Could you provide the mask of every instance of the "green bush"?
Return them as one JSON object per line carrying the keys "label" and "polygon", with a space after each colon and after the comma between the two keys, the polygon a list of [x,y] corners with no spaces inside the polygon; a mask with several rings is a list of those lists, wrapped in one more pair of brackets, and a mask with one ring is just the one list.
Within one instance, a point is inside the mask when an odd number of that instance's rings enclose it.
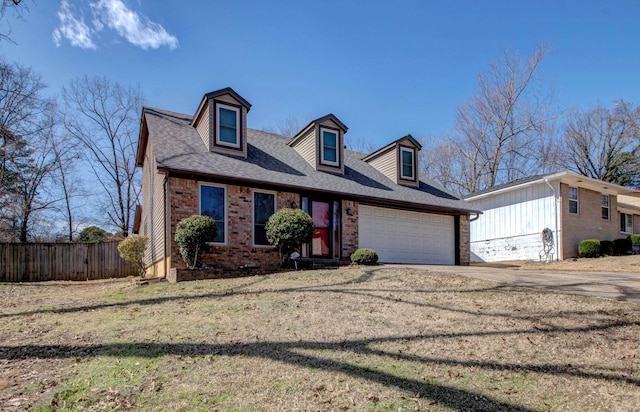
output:
{"label": "green bush", "polygon": [[89,226],[82,230],[76,240],[79,242],[98,243],[105,241],[107,237],[111,235],[110,233],[96,226]]}
{"label": "green bush", "polygon": [[190,269],[194,269],[200,266],[200,260],[203,254],[209,247],[208,242],[213,241],[217,235],[217,228],[214,219],[207,216],[197,215],[193,215],[179,221],[176,227],[175,241],[178,243],[181,256]]}
{"label": "green bush", "polygon": [[600,241],[600,255],[606,255],[608,256],[613,255],[614,251],[614,243],[613,241],[603,240],[604,241]]}
{"label": "green bush", "polygon": [[632,245],[634,245],[640,243],[640,234],[631,234],[633,235],[629,235],[629,237],[628,237]]}
{"label": "green bush", "polygon": [[265,226],[266,236],[268,241],[279,249],[281,265],[285,265],[286,261],[291,253],[303,243],[308,242],[312,237],[315,231],[315,225],[312,218],[306,213],[299,209],[282,208],[272,215],[268,220]]}
{"label": "green bush", "polygon": [[148,236],[132,236],[126,238],[119,242],[117,248],[122,258],[132,263],[134,267],[137,271],[139,276],[144,277],[145,273],[144,255],[148,240]]}
{"label": "green bush", "polygon": [[627,238],[622,238],[618,239],[614,239],[614,254],[619,255],[624,255],[631,250],[632,246],[631,240]]}
{"label": "green bush", "polygon": [[580,257],[598,257],[600,250],[600,241],[596,239],[587,239],[580,242],[578,249]]}
{"label": "green bush", "polygon": [[352,262],[356,264],[363,265],[376,265],[378,261],[378,255],[376,251],[372,249],[366,248],[362,248],[356,250],[350,257]]}

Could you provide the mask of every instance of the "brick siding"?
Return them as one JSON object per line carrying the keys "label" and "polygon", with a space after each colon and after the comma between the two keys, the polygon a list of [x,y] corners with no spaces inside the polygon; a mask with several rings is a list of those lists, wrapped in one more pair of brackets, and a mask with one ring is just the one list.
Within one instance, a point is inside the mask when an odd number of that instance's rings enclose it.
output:
{"label": "brick siding", "polygon": [[[225,270],[235,270],[244,265],[258,266],[265,269],[276,269],[279,264],[279,253],[274,247],[253,247],[252,199],[253,193],[251,188],[232,185],[226,185],[227,209],[227,245],[221,246],[212,246],[208,252],[203,255],[203,262]],[[178,222],[187,217],[199,213],[199,183],[194,180],[172,177],[169,181],[171,205],[171,257],[172,267],[178,269],[187,268],[179,252],[179,248],[175,240],[175,229]],[[279,208],[290,205],[293,200],[299,203],[299,195],[286,192],[277,192],[276,196]]]}
{"label": "brick siding", "polygon": [[468,215],[461,215],[459,219],[459,264],[465,266],[469,265],[470,259],[470,224]]}
{"label": "brick siding", "polygon": [[[349,260],[352,253],[358,249],[358,202],[350,200],[342,200],[342,241],[341,260]],[[347,212],[349,208],[350,214]]]}
{"label": "brick siding", "polygon": [[569,185],[562,183],[560,188],[562,229],[562,259],[578,256],[578,243],[584,239],[613,240],[624,236],[620,233],[620,216],[617,210],[617,198],[614,194],[609,196],[609,219],[603,219],[601,213],[602,202],[601,193],[583,188],[579,188],[578,204],[578,214],[569,214]]}

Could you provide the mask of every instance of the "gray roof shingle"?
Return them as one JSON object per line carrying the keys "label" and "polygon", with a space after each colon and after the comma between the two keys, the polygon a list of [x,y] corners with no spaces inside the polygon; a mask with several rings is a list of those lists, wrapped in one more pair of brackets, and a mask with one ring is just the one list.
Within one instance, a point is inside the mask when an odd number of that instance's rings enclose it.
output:
{"label": "gray roof shingle", "polygon": [[209,152],[196,130],[190,124],[192,116],[154,108],[144,107],[143,111],[158,168],[175,172],[228,180],[250,182],[257,184],[315,192],[333,193],[374,203],[402,205],[409,208],[457,213],[478,212],[466,202],[422,179],[418,188],[404,187],[393,182],[372,166],[362,160],[362,153],[345,150],[345,172],[344,176],[315,170],[292,148],[287,145],[289,138],[253,129],[247,129],[247,159]]}

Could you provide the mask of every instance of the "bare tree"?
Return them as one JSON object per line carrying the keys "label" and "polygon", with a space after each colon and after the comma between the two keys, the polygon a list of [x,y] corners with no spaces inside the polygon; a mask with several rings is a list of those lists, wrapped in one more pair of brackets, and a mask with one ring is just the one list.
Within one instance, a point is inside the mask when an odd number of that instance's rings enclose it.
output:
{"label": "bare tree", "polygon": [[262,130],[266,132],[273,133],[288,137],[293,137],[299,132],[306,126],[308,125],[313,118],[309,115],[291,114],[272,125],[264,127]]}
{"label": "bare tree", "polygon": [[33,150],[42,146],[30,144],[39,139],[41,134],[46,128],[46,112],[50,102],[42,93],[46,87],[40,76],[28,68],[15,64],[10,64],[0,57],[0,228],[5,238],[15,240],[19,238],[25,239],[22,221],[24,200],[25,181],[31,179],[33,174],[37,172],[38,163],[33,157],[38,155]]}
{"label": "bare tree", "polygon": [[574,111],[567,120],[563,136],[563,163],[569,169],[586,176],[623,185],[637,185],[640,175],[639,145],[640,141],[640,107],[635,107],[631,104],[623,101],[618,101],[612,109],[598,105],[585,112]]}
{"label": "bare tree", "polygon": [[108,218],[108,223],[118,228],[125,237],[129,234],[135,207],[138,202],[140,189],[139,178],[135,165],[139,113],[144,100],[140,87],[125,87],[116,82],[114,83],[103,77],[90,78],[85,76],[71,81],[68,87],[63,88],[62,94],[65,104],[65,130],[84,147],[84,155],[103,192],[98,197],[101,208]]}
{"label": "bare tree", "polygon": [[78,212],[86,205],[87,193],[84,188],[83,182],[77,172],[77,168],[80,158],[80,150],[79,145],[75,139],[67,139],[63,134],[59,134],[60,138],[54,139],[52,149],[56,157],[57,163],[53,176],[55,186],[60,200],[59,204],[56,208],[56,215],[65,220],[65,237],[69,242],[73,241],[74,234],[78,233],[79,221],[78,216]]}
{"label": "bare tree", "polygon": [[17,213],[15,217],[19,226],[19,242],[27,242],[33,230],[33,219],[36,214],[46,211],[59,201],[51,189],[52,185],[47,185],[47,181],[51,176],[52,172],[57,166],[59,161],[53,149],[55,137],[54,130],[54,114],[50,113],[43,121],[44,125],[40,131],[30,143],[31,149],[30,161],[20,169],[20,176],[16,185],[15,198],[16,202],[14,206]]}
{"label": "bare tree", "polygon": [[[13,15],[20,19],[22,18],[24,13],[28,10],[24,0],[3,0],[0,4],[0,20],[4,20],[6,14],[8,10],[12,11]],[[7,40],[13,42],[11,38],[11,27],[12,26],[8,25],[7,29],[3,29],[0,33],[0,40]]]}
{"label": "bare tree", "polygon": [[551,135],[551,126],[558,115],[552,112],[553,92],[544,87],[540,77],[540,67],[549,52],[540,46],[525,62],[514,53],[504,52],[497,64],[491,64],[489,71],[478,74],[478,91],[457,111],[455,131],[442,139],[440,144],[428,156],[435,167],[428,166],[429,176],[450,190],[463,194],[488,188],[538,171],[546,157],[540,153],[548,150],[547,137]]}

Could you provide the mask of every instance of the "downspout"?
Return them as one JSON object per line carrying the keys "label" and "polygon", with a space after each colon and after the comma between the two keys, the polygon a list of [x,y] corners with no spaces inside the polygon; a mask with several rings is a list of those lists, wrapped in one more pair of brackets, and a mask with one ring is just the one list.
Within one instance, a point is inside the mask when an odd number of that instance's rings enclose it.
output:
{"label": "downspout", "polygon": [[168,172],[165,172],[163,186],[163,193],[164,197],[163,208],[164,208],[163,215],[164,222],[163,223],[163,242],[164,248],[163,252],[164,256],[163,261],[164,271],[164,275],[165,279],[168,279],[167,254],[167,213],[168,207],[167,209],[168,197]]}
{"label": "downspout", "polygon": [[549,182],[549,178],[545,178],[544,181],[547,185],[552,191],[555,202],[554,203],[554,209],[553,207],[554,214],[555,234],[556,234],[555,238],[556,260],[560,260],[560,251],[559,247],[560,241],[558,229],[558,218],[559,198],[555,189]]}
{"label": "downspout", "polygon": [[[469,222],[471,222],[476,221],[479,217],[481,213],[476,212],[476,213],[470,213],[469,216]],[[475,214],[475,217],[471,218],[471,215],[474,214]]]}

